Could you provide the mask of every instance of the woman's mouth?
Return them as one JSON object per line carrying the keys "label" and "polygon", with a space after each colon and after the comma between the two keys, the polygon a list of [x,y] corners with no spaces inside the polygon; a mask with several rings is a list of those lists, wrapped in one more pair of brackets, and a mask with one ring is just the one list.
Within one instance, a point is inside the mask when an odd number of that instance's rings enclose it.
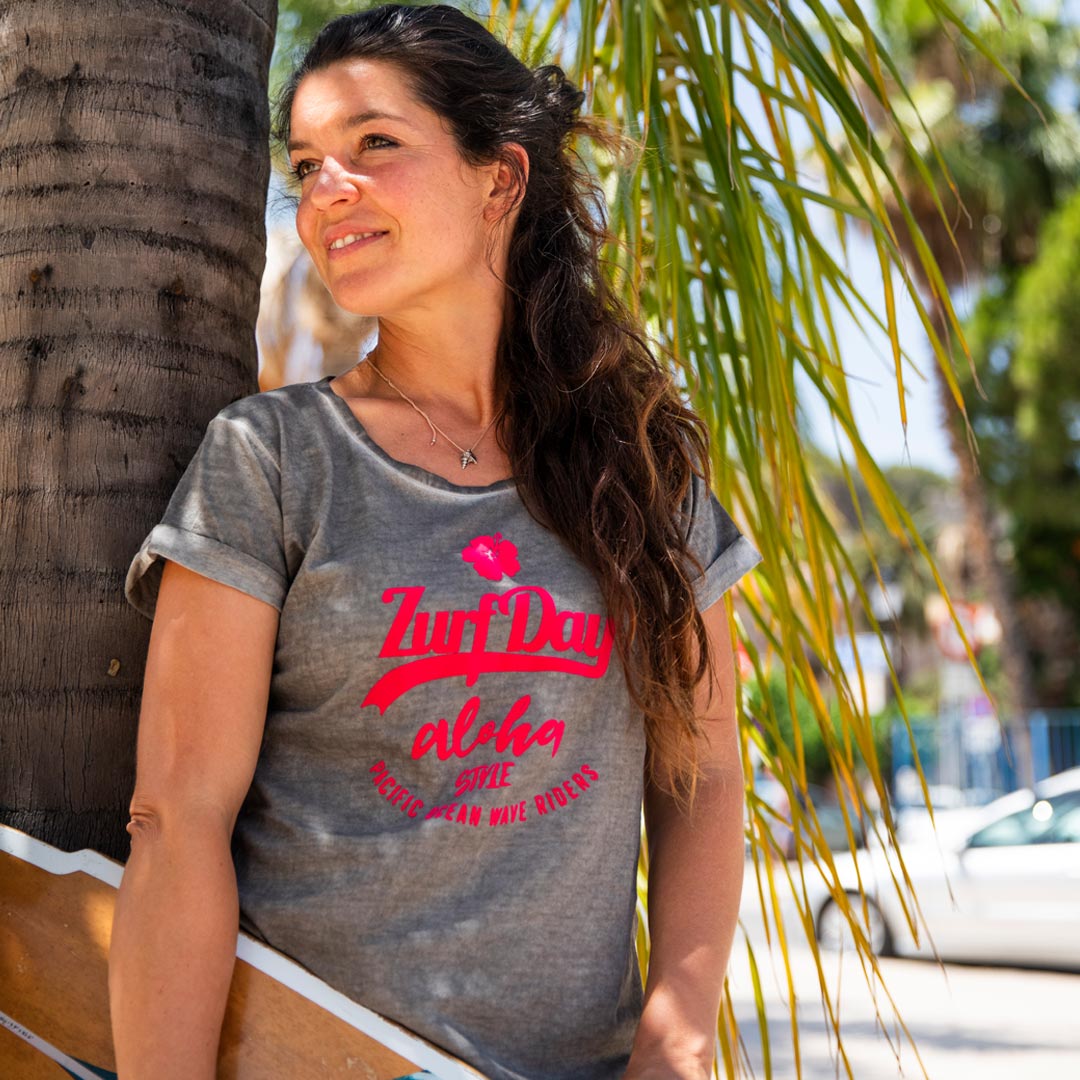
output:
{"label": "woman's mouth", "polygon": [[386,234],[384,231],[374,234],[351,234],[341,238],[346,243],[334,242],[339,245],[328,248],[328,258],[332,260],[339,259],[373,243]]}

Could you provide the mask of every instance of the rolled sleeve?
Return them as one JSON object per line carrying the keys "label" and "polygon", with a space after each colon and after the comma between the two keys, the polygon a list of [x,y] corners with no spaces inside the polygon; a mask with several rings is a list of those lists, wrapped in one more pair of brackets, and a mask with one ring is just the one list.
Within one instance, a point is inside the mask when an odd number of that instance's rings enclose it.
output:
{"label": "rolled sleeve", "polygon": [[701,574],[691,564],[692,585],[699,610],[703,611],[714,603],[750,570],[763,561],[763,556],[735,524],[729,513],[699,476],[693,475],[689,494],[690,516],[688,549],[703,567]]}
{"label": "rolled sleeve", "polygon": [[161,521],[151,530],[131,562],[125,580],[125,597],[141,614],[153,620],[165,559],[170,559],[198,573],[253,596],[281,610],[288,588],[280,493],[280,469],[275,454],[259,440],[244,417],[228,407],[211,420],[203,440],[174,491]]}

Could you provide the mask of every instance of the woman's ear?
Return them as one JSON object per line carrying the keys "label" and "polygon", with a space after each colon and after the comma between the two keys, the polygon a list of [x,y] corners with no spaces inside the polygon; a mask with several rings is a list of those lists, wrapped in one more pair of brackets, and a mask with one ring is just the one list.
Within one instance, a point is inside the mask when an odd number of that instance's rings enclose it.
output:
{"label": "woman's ear", "polygon": [[[497,221],[523,200],[528,180],[530,165],[527,151],[518,143],[509,142],[504,144],[505,153],[491,166],[492,172],[490,185],[487,195],[488,201],[484,211],[485,219]],[[520,175],[506,159],[506,155],[512,155],[519,160]]]}

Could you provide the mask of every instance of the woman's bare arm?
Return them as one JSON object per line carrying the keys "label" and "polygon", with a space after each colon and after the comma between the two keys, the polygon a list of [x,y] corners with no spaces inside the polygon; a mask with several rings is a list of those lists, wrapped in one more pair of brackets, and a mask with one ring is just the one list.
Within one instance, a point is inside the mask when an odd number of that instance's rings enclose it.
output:
{"label": "woman's bare arm", "polygon": [[733,651],[724,603],[720,599],[703,613],[713,655],[716,678],[710,708],[705,710],[705,685],[698,690],[697,714],[705,715],[710,744],[701,751],[706,778],[700,783],[691,819],[678,810],[670,797],[647,784],[644,800],[649,859],[648,910],[650,953],[643,1011],[625,1080],[704,1078],[711,1075],[723,982],[737,923],[744,868],[744,783],[738,742]]}
{"label": "woman's bare arm", "polygon": [[119,1080],[211,1080],[215,1076],[219,1039],[234,964],[238,921],[238,895],[230,847],[235,820],[252,779],[264,729],[279,613],[273,606],[167,560],[163,573],[148,652],[139,723],[135,790],[130,807],[131,852],[117,897],[109,964],[110,1009]]}

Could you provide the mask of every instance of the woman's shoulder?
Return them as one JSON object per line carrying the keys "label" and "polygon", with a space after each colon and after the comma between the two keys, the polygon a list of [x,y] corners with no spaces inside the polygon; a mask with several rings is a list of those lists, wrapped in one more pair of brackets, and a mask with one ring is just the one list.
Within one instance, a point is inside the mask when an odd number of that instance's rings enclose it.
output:
{"label": "woman's shoulder", "polygon": [[218,423],[235,426],[256,439],[268,448],[280,449],[286,432],[294,439],[310,429],[310,418],[318,403],[315,383],[302,382],[290,384],[240,397],[222,407],[211,420],[211,424]]}
{"label": "woman's shoulder", "polygon": [[263,390],[236,398],[221,408],[217,415],[227,419],[242,418],[257,420],[268,417],[309,410],[314,402],[316,395],[315,382],[299,382],[284,385],[273,389]]}

